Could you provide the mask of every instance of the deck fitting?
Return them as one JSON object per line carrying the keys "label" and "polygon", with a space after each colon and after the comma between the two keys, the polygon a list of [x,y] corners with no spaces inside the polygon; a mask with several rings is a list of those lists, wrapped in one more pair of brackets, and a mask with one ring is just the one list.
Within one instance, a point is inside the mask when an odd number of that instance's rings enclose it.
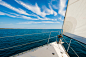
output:
{"label": "deck fitting", "polygon": [[51,53],[54,55],[55,55],[55,53]]}

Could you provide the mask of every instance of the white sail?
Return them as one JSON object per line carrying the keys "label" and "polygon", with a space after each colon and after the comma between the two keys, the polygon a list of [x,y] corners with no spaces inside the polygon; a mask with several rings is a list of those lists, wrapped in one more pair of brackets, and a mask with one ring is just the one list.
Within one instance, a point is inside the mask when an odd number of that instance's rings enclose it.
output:
{"label": "white sail", "polygon": [[86,44],[86,0],[69,0],[68,3],[68,5],[65,17],[63,28],[63,34],[75,39],[82,42]]}

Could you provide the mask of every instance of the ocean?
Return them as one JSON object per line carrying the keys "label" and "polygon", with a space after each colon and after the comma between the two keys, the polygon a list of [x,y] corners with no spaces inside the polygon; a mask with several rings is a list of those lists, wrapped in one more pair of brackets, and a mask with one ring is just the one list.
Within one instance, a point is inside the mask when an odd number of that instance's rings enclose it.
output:
{"label": "ocean", "polygon": [[[0,57],[8,57],[16,54],[21,53],[28,50],[34,49],[34,48],[42,46],[47,44],[48,40],[47,40],[49,38],[49,34],[51,33],[42,33],[44,32],[59,31],[61,32],[61,29],[0,29],[0,37],[5,37],[3,38],[0,38]],[[76,42],[78,41],[72,40],[70,45],[75,51],[79,56],[80,57],[86,57],[86,48],[85,48],[79,44]],[[56,36],[59,35],[59,32],[52,32],[50,36],[52,38],[52,39],[49,40],[49,43],[56,41],[56,37],[53,36]],[[70,57],[77,57],[73,51],[69,48],[68,55],[69,53]],[[70,42],[70,38],[69,38],[65,36],[62,37],[69,43]],[[67,51],[68,46],[65,42],[64,40],[61,40],[65,43],[63,45]],[[31,43],[32,42],[38,41],[39,40],[43,40],[41,39],[46,39],[46,40],[40,41],[35,43]],[[15,35],[19,35],[21,36],[10,37],[6,37],[4,36],[14,36]],[[39,34],[33,34],[35,33],[41,33]],[[86,45],[85,45],[81,43],[83,45],[86,47]],[[31,34],[32,35],[27,35],[27,34]],[[29,43],[30,43],[32,44],[26,44]],[[53,39],[52,36],[53,37],[54,37]],[[58,39],[57,40],[58,42]],[[12,47],[14,48],[11,48]]]}

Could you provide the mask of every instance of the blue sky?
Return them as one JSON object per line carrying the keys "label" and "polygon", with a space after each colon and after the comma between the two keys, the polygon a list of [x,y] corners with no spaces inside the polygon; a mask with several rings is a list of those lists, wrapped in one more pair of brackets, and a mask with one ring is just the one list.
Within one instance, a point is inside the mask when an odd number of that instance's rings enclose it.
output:
{"label": "blue sky", "polygon": [[35,29],[61,29],[62,27],[65,14],[67,6],[68,0],[0,0],[0,28],[20,28]]}

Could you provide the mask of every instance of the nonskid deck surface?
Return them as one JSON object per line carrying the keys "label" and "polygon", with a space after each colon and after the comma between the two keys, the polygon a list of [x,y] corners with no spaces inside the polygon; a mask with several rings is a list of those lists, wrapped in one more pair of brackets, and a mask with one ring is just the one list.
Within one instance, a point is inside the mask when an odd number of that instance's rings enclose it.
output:
{"label": "nonskid deck surface", "polygon": [[56,44],[58,43],[54,42],[47,45],[42,46],[44,47],[40,47],[34,50],[26,52],[23,54],[15,56],[16,57],[68,57],[68,56],[61,44]]}

